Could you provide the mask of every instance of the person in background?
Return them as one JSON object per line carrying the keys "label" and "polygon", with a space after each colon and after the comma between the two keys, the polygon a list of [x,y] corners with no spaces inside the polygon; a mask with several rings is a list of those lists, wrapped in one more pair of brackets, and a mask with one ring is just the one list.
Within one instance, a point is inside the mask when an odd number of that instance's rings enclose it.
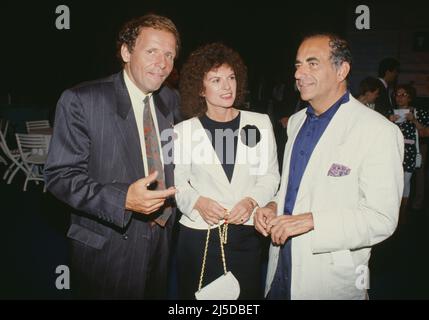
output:
{"label": "person in background", "polygon": [[366,77],[360,82],[358,95],[357,96],[358,101],[370,108],[374,110],[375,108],[375,102],[376,100],[379,96],[381,89],[382,91],[381,85],[379,80],[373,77]]}
{"label": "person in background", "polygon": [[400,63],[397,59],[388,57],[381,60],[379,64],[378,71],[378,79],[380,82],[380,89],[379,96],[375,102],[375,108],[374,110],[378,112],[387,117],[388,116],[388,112],[395,104],[394,93],[399,73]]}
{"label": "person in background", "polygon": [[422,129],[426,126],[429,126],[429,113],[422,109],[413,107],[413,102],[416,97],[416,91],[413,86],[406,84],[397,85],[395,96],[397,107],[396,109],[390,109],[388,112],[390,121],[394,122],[400,129],[404,137],[405,151],[403,163],[404,177],[404,189],[402,197],[400,216],[400,222],[406,222],[407,214],[407,207],[410,190],[411,180],[414,170],[415,172],[418,139],[418,130]]}

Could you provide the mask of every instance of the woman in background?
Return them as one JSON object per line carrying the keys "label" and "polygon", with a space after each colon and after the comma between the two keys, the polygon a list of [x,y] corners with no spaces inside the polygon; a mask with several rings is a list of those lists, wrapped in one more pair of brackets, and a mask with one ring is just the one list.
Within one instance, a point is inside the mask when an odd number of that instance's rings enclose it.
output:
{"label": "woman in background", "polygon": [[403,117],[399,116],[400,112],[393,109],[389,110],[389,119],[397,124],[401,130],[404,137],[405,146],[404,151],[404,159],[403,163],[404,173],[404,187],[403,196],[401,204],[400,217],[400,222],[404,222],[405,220],[408,199],[410,191],[410,186],[411,178],[416,166],[416,161],[418,138],[417,130],[423,129],[425,126],[429,126],[429,116],[428,112],[422,109],[412,107],[414,101],[416,96],[416,89],[412,86],[407,84],[397,85],[395,96],[397,106],[396,110],[400,110],[406,115]]}

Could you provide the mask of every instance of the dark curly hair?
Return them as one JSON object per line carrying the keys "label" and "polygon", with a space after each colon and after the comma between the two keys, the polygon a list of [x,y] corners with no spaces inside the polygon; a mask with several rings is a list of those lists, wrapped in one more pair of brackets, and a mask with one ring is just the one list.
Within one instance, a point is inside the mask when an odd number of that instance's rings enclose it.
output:
{"label": "dark curly hair", "polygon": [[229,66],[235,73],[237,84],[236,98],[234,102],[234,107],[240,107],[244,104],[245,100],[247,84],[247,68],[239,54],[234,50],[221,43],[212,43],[200,47],[190,54],[181,71],[179,87],[181,99],[181,106],[183,114],[188,117],[201,116],[207,111],[207,107],[205,99],[199,95],[204,91],[203,82],[205,75],[214,68],[218,68],[224,64]]}
{"label": "dark curly hair", "polygon": [[133,19],[124,24],[119,33],[116,45],[117,49],[117,56],[119,60],[123,63],[121,52],[121,48],[124,43],[127,47],[130,54],[133,50],[136,42],[142,28],[152,28],[157,30],[161,30],[169,32],[173,34],[176,40],[176,57],[178,56],[180,47],[180,36],[178,31],[175,25],[169,18],[162,16],[154,14],[149,14]]}

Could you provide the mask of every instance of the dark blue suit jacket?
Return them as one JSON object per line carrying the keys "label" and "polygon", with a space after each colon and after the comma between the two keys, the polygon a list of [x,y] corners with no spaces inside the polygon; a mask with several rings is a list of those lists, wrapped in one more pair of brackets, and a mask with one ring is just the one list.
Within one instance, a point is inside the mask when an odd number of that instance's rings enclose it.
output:
{"label": "dark blue suit jacket", "polygon": [[[71,225],[67,236],[72,239],[72,257],[75,275],[82,282],[86,282],[89,289],[94,291],[94,296],[112,298],[116,297],[133,298],[141,298],[145,296],[144,289],[147,276],[153,231],[150,224],[151,217],[125,210],[126,195],[130,184],[145,176],[139,136],[131,101],[123,77],[123,71],[107,78],[82,84],[63,93],[57,106],[54,131],[45,168],[45,177],[48,190],[72,207]],[[168,88],[164,87],[154,94],[154,101],[160,131],[172,127],[174,123],[174,115],[179,104],[177,95]],[[157,249],[160,255],[168,256],[168,245],[171,228],[175,218],[173,214],[162,233],[161,247]],[[173,163],[164,165],[166,187],[173,186]],[[166,272],[164,266],[160,266],[160,272]],[[164,146],[169,141],[161,141]]]}

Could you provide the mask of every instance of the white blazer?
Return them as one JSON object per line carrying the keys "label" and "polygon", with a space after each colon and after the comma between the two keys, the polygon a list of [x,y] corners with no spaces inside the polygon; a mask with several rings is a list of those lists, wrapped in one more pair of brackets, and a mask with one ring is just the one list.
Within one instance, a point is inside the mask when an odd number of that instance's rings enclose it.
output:
{"label": "white blazer", "polygon": [[[366,299],[369,278],[368,265],[371,247],[389,237],[394,231],[397,225],[399,208],[403,189],[403,171],[402,164],[404,144],[402,135],[398,127],[376,112],[366,107],[350,95],[350,101],[340,107],[321,137],[312,154],[302,178],[294,209],[292,214],[312,212],[314,221],[314,230],[292,238],[291,299]],[[283,214],[283,210],[288,179],[291,153],[296,137],[306,118],[305,108],[291,117],[288,124],[288,140],[285,149],[282,181],[276,200],[278,204],[278,215]],[[270,250],[265,295],[269,291],[277,265],[280,247],[271,245]],[[350,169],[349,175],[331,177],[328,172],[333,164],[342,165]]]}
{"label": "white blazer", "polygon": [[[193,208],[199,196],[209,197],[221,204],[224,208],[231,210],[235,204],[245,197],[251,197],[261,206],[266,205],[274,196],[278,190],[280,178],[278,169],[277,152],[276,144],[271,123],[267,115],[246,111],[241,111],[239,130],[248,125],[257,126],[261,134],[261,139],[255,146],[251,147],[245,145],[239,135],[237,144],[236,159],[232,178],[230,183],[227,177],[209,138],[200,121],[197,117],[184,121],[175,126],[174,157],[175,165],[174,176],[177,190],[176,197],[177,206],[183,214],[180,223],[188,227],[196,229],[207,229],[208,225],[202,218],[197,210]],[[250,219],[244,224],[253,226],[253,213]]]}

